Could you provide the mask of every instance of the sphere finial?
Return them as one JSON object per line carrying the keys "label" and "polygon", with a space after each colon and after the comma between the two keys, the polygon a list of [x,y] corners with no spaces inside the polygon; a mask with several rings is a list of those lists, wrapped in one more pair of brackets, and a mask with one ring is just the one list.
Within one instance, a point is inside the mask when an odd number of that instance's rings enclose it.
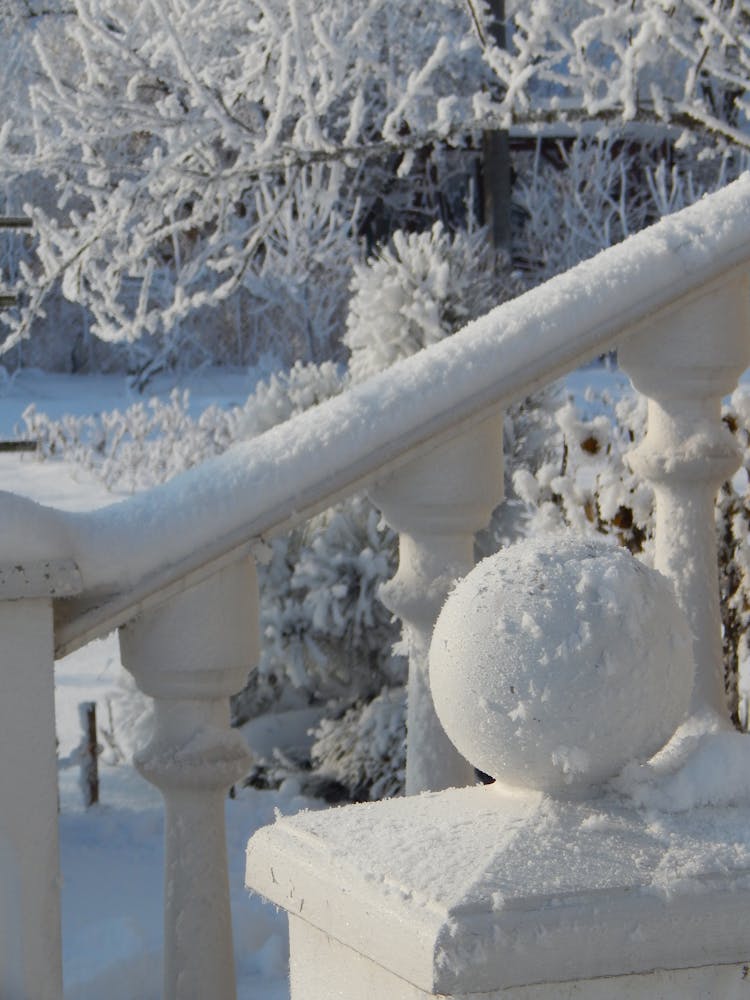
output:
{"label": "sphere finial", "polygon": [[616,775],[630,760],[646,760],[666,743],[687,712],[694,674],[691,631],[668,580],[614,544],[568,535],[526,540],[482,561],[456,587],[444,605],[435,628],[430,655],[430,682],[438,717],[457,748],[472,764],[506,784],[556,793],[579,793]]}

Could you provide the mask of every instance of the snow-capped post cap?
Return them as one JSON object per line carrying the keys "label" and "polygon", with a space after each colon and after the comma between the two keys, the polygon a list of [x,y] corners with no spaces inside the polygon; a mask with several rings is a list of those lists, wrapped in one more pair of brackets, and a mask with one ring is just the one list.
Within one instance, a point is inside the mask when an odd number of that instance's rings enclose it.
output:
{"label": "snow-capped post cap", "polygon": [[667,742],[687,712],[694,674],[691,631],[668,580],[614,544],[568,535],[525,540],[483,560],[452,590],[437,621],[430,650],[430,681],[437,714],[454,745],[471,763],[504,784],[560,794],[580,794],[616,775],[630,761],[648,759]]}
{"label": "snow-capped post cap", "polygon": [[3,526],[3,535],[0,544],[0,600],[71,597],[82,591],[82,576],[73,557],[73,549],[63,517],[59,511],[38,504],[28,498],[0,490],[0,520]]}

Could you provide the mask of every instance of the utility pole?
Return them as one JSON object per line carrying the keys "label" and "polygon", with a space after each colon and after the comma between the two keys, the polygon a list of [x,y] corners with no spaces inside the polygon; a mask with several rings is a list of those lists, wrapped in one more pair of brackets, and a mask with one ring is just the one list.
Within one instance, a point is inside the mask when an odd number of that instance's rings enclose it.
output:
{"label": "utility pole", "polygon": [[[504,129],[483,132],[481,173],[482,179],[482,204],[483,222],[489,227],[492,244],[495,249],[511,253],[511,196],[512,192],[509,135]],[[496,46],[504,48],[506,44],[505,0],[488,0],[487,5],[490,11],[489,36]]]}

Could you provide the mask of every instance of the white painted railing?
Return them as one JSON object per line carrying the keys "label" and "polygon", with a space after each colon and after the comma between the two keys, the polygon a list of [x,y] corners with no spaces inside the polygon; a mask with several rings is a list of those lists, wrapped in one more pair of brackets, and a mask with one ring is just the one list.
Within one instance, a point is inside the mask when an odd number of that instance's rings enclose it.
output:
{"label": "white painted railing", "polygon": [[[711,502],[715,489],[737,462],[733,444],[720,423],[719,404],[749,362],[747,272],[750,267],[750,177],[479,319],[454,336],[307,413],[144,495],[95,512],[65,515],[7,493],[0,495],[4,529],[0,559],[0,610],[5,622],[0,731],[7,742],[0,763],[0,793],[15,806],[0,819],[0,851],[19,880],[4,879],[0,891],[0,923],[9,946],[0,949],[0,991],[4,997],[58,1000],[61,993],[52,676],[53,646],[59,656],[119,627],[123,661],[156,704],[156,735],[136,759],[143,774],[163,791],[166,807],[165,996],[231,998],[234,994],[221,806],[224,790],[246,767],[245,750],[229,727],[227,700],[253,665],[259,633],[252,553],[270,536],[355,490],[367,488],[400,535],[400,567],[385,597],[404,622],[411,650],[407,784],[410,792],[468,783],[471,771],[444,735],[430,700],[426,655],[435,620],[451,581],[471,569],[473,536],[502,498],[501,414],[505,405],[618,344],[626,368],[650,401],[649,443],[640,464],[657,489],[657,561],[672,579],[693,627],[698,675],[693,710],[721,715],[721,674]],[[676,508],[687,502],[683,532],[672,532]],[[47,716],[49,740],[28,739],[39,732],[40,712]]]}

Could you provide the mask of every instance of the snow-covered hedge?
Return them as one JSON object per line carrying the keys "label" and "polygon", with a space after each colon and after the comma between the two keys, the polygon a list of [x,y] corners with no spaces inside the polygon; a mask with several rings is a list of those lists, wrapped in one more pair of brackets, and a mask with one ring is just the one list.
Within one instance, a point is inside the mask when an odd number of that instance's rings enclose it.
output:
{"label": "snow-covered hedge", "polygon": [[337,717],[323,719],[315,731],[311,755],[312,768],[318,779],[329,782],[341,790],[342,797],[355,801],[385,798],[402,793],[405,781],[406,753],[406,697],[404,688],[385,688],[371,701],[360,701]]}

